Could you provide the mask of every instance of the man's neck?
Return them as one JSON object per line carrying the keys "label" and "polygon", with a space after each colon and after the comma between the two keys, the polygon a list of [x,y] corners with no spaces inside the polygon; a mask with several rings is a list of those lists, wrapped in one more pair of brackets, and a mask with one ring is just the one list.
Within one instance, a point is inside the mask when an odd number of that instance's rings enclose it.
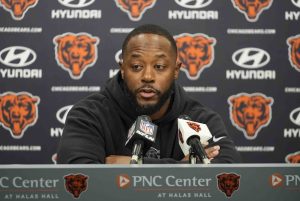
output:
{"label": "man's neck", "polygon": [[150,114],[150,118],[153,120],[157,120],[160,119],[166,114],[168,110],[170,105],[171,97],[168,99],[167,100],[160,109],[160,110],[151,115]]}

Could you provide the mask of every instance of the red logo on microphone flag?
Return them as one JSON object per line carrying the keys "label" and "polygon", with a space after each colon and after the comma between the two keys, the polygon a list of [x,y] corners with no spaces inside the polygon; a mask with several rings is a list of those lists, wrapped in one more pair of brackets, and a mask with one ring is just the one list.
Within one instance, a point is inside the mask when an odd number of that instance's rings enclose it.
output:
{"label": "red logo on microphone flag", "polygon": [[187,122],[188,126],[197,132],[199,132],[201,129],[200,125],[194,122]]}

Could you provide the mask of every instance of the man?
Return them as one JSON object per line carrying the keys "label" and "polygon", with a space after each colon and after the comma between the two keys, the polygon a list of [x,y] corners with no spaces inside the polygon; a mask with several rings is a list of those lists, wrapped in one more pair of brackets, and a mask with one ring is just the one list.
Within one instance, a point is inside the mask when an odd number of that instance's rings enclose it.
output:
{"label": "man", "polygon": [[145,155],[143,163],[180,163],[188,161],[188,156],[184,156],[178,142],[177,119],[181,114],[188,115],[194,121],[205,123],[215,137],[222,137],[205,149],[212,163],[228,163],[239,162],[239,155],[235,149],[233,143],[228,136],[220,116],[189,97],[175,81],[178,77],[181,64],[177,59],[177,47],[172,35],[162,28],[155,25],[143,25],[133,30],[125,39],[122,48],[122,60],[120,64],[120,73],[108,81],[103,91],[91,95],[74,105],[68,116],[58,150],[58,163],[86,163],[129,164],[132,150],[125,147],[128,131],[131,126],[139,115],[148,115],[158,127],[155,143]]}

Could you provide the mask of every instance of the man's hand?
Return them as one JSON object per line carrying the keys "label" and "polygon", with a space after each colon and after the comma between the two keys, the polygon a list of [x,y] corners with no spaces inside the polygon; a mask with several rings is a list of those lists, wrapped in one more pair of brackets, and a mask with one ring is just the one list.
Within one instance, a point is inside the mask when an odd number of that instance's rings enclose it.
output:
{"label": "man's hand", "polygon": [[108,164],[130,164],[130,161],[131,157],[127,156],[113,155],[111,155],[105,158],[105,163]]}
{"label": "man's hand", "polygon": [[208,157],[210,160],[217,156],[219,153],[220,147],[221,146],[217,145],[216,146],[205,148],[206,153]]}
{"label": "man's hand", "polygon": [[[219,154],[220,146],[216,145],[217,146],[209,147],[205,148],[206,153],[208,157],[209,160],[210,158],[210,160],[217,156]],[[189,161],[189,155],[185,156],[182,160],[183,161]]]}

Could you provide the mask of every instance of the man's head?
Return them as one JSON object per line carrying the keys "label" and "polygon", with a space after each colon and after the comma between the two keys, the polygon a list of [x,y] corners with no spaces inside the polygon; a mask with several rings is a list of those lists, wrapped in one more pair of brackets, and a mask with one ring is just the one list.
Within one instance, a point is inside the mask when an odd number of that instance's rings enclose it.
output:
{"label": "man's head", "polygon": [[159,35],[166,38],[169,41],[177,56],[177,47],[176,42],[172,35],[165,29],[162,28],[162,27],[152,24],[144,24],[146,25],[142,25],[136,28],[129,33],[123,42],[122,49],[122,53],[123,57],[126,51],[126,48],[130,39],[138,35],[143,34],[150,34]]}
{"label": "man's head", "polygon": [[122,60],[120,63],[122,77],[129,95],[140,113],[160,118],[166,111],[168,107],[174,81],[178,78],[179,70],[181,63],[177,62],[177,50],[176,43],[171,34],[161,27],[154,25],[143,25],[133,30],[125,39],[122,48]]}

